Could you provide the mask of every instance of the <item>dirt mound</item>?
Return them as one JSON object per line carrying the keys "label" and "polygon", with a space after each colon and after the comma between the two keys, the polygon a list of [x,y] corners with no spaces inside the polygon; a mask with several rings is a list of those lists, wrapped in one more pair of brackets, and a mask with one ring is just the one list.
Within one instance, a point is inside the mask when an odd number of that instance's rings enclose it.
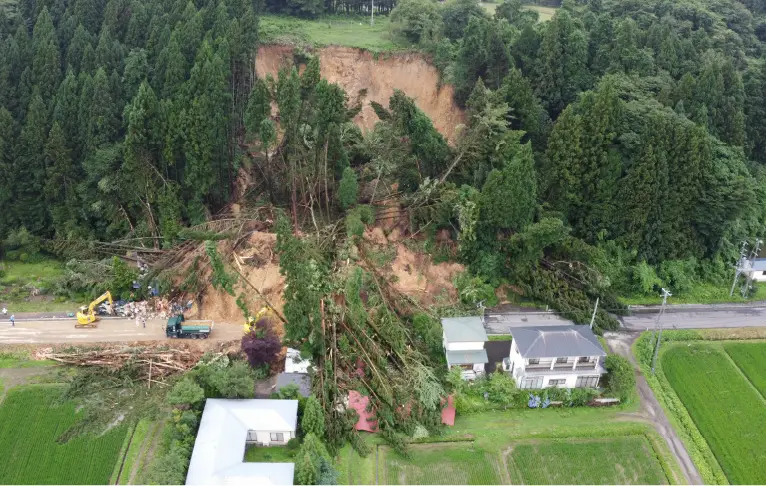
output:
{"label": "dirt mound", "polygon": [[[376,57],[369,52],[357,49],[344,47],[317,48],[316,53],[319,57],[322,77],[343,87],[352,101],[359,97],[363,98],[363,109],[354,120],[365,132],[371,128],[379,121],[369,102],[374,101],[386,106],[390,97],[395,89],[399,89],[415,100],[418,107],[430,117],[438,131],[448,139],[452,141],[457,126],[464,122],[464,113],[453,101],[453,91],[451,86],[445,85],[439,88],[439,72],[420,55],[410,53]],[[259,48],[256,60],[256,72],[260,78],[268,74],[276,75],[280,67],[293,64],[293,47],[281,45],[266,45]]]}
{"label": "dirt mound", "polygon": [[[283,305],[282,295],[285,279],[280,274],[278,256],[274,250],[276,242],[276,234],[263,232],[254,232],[249,237],[247,241],[240,244],[235,251],[239,259],[243,274],[246,278],[268,301],[281,314]],[[197,318],[204,319],[213,319],[218,321],[243,322],[244,318],[240,309],[237,305],[237,295],[232,296],[222,290],[217,290],[209,286],[202,297]],[[266,305],[256,292],[248,287],[244,290],[245,301],[251,313],[255,313]]]}

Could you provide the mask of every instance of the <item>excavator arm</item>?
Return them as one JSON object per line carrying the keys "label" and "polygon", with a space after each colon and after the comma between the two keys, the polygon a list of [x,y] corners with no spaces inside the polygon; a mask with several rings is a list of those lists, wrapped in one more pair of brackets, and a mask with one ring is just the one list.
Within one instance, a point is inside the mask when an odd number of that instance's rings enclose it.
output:
{"label": "excavator arm", "polygon": [[96,307],[97,306],[106,300],[108,300],[110,306],[113,306],[113,300],[110,291],[106,291],[106,292],[96,299],[89,304],[88,310],[89,314],[93,314]]}

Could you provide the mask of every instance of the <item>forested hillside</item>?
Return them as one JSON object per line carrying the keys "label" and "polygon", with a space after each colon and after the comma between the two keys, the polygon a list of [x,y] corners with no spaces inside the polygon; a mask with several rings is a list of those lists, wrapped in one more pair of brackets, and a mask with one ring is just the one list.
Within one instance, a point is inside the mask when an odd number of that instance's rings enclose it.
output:
{"label": "forested hillside", "polygon": [[[446,230],[459,247],[452,256],[469,266],[472,278],[460,284],[467,301],[493,300],[493,289],[505,284],[526,297],[549,303],[580,322],[587,321],[596,296],[611,310],[619,310],[618,295],[653,294],[661,284],[683,294],[700,285],[725,286],[742,241],[764,236],[766,188],[762,170],[766,155],[766,64],[761,60],[766,38],[766,6],[760,1],[709,0],[668,2],[655,0],[566,2],[548,23],[514,0],[498,5],[493,17],[472,0],[402,0],[391,10],[392,35],[404,38],[432,60],[469,116],[454,143],[447,143],[407,93],[395,92],[387,106],[373,104],[381,123],[365,135],[351,121],[365,101],[320,78],[318,60],[306,51],[295,52],[306,71],[283,69],[276,78],[255,79],[259,13],[266,11],[311,17],[324,13],[370,13],[361,3],[217,0],[23,0],[13,10],[0,8],[0,236],[9,248],[30,235],[47,240],[103,240],[145,237],[148,246],[171,247],[188,234],[182,228],[204,222],[231,202],[280,205],[291,214],[293,228],[321,233],[341,220],[352,242],[372,219],[367,204],[395,195],[408,210],[411,231],[431,239]],[[318,243],[324,264],[353,253],[347,245],[332,250]],[[611,328],[616,322],[600,312],[598,325]],[[243,181],[253,181],[245,199],[238,188]],[[394,6],[380,3],[381,13]]]}

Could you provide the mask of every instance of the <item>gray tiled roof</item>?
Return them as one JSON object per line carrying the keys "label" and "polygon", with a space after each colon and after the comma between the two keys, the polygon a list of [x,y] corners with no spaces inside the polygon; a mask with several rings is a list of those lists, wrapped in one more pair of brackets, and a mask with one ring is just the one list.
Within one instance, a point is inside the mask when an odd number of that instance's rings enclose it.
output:
{"label": "gray tiled roof", "polygon": [[484,342],[488,340],[487,335],[482,320],[479,316],[470,316],[468,317],[444,318],[441,320],[447,341],[451,343],[458,342]]}
{"label": "gray tiled roof", "polygon": [[300,394],[305,397],[308,397],[311,393],[311,380],[309,375],[304,373],[280,373],[277,375],[276,386],[277,391],[288,385],[294,384],[298,386]]}
{"label": "gray tiled roof", "polygon": [[470,364],[483,364],[488,362],[488,357],[485,348],[480,350],[460,351],[447,351],[446,354],[448,363],[451,367],[453,365]]}
{"label": "gray tiled roof", "polygon": [[587,326],[579,325],[571,325],[567,326],[557,326],[514,328],[509,329],[522,357],[527,358],[570,357],[579,356],[607,356],[597,338]]}

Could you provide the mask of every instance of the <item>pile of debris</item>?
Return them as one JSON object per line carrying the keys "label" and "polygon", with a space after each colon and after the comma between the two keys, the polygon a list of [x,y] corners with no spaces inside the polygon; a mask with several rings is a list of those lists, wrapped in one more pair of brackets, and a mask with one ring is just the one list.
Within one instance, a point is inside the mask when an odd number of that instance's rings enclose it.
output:
{"label": "pile of debris", "polygon": [[[118,347],[81,350],[72,348],[60,350],[49,348],[38,349],[35,354],[35,359],[42,360],[51,360],[70,365],[104,368],[110,370],[118,370],[127,365],[138,368],[141,379],[145,379],[150,388],[152,383],[166,385],[163,380],[168,377],[178,373],[184,372],[194,367],[202,355],[201,351],[193,349],[173,349],[169,348],[120,346]],[[222,356],[226,353],[220,352],[215,355]]]}

